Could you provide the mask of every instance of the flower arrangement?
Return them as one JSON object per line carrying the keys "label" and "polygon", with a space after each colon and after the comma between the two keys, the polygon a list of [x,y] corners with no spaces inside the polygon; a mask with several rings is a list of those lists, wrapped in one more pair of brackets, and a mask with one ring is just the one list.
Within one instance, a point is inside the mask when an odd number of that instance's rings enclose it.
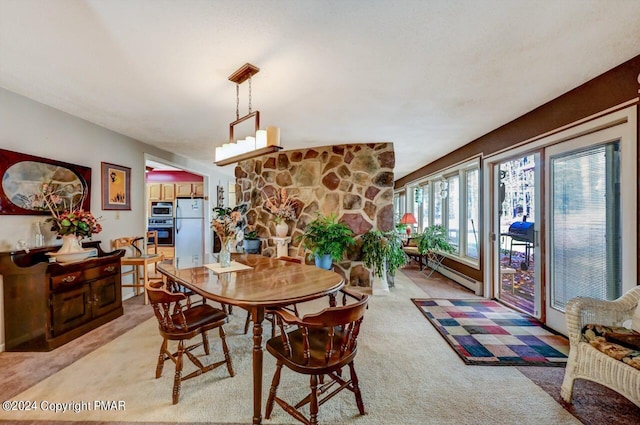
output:
{"label": "flower arrangement", "polygon": [[[73,235],[80,238],[85,237],[90,237],[94,234],[102,231],[102,227],[98,222],[97,218],[93,216],[91,212],[76,208],[72,205],[67,206],[64,201],[64,198],[60,196],[56,185],[49,183],[44,183],[41,187],[41,195],[42,201],[52,214],[52,216],[44,221],[51,223],[51,230],[55,232],[60,236]],[[77,205],[82,205],[83,197]]]}
{"label": "flower arrangement", "polygon": [[288,196],[285,188],[283,188],[272,197],[266,197],[264,207],[269,212],[275,216],[274,221],[277,225],[278,224],[286,220],[296,220],[296,214],[297,200]]}
{"label": "flower arrangement", "polygon": [[225,208],[221,207],[213,208],[213,213],[214,215],[210,226],[215,230],[219,237],[223,246],[225,246],[230,241],[238,237],[243,227],[244,221],[243,217],[247,209],[246,203],[232,208],[230,207]]}

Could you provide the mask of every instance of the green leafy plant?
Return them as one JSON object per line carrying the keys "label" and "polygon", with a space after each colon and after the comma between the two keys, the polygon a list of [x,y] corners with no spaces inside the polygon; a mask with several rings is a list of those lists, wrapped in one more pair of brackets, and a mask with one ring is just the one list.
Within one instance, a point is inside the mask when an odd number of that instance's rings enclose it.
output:
{"label": "green leafy plant", "polygon": [[256,226],[251,226],[249,225],[245,228],[244,233],[244,239],[247,240],[254,240],[259,239],[258,232],[255,227]]}
{"label": "green leafy plant", "polygon": [[395,225],[396,231],[401,233],[406,231],[407,224],[401,223],[396,223]]}
{"label": "green leafy plant", "polygon": [[415,238],[419,252],[422,254],[432,251],[438,251],[448,253],[455,252],[455,246],[450,241],[447,234],[447,229],[441,225],[432,225],[424,229],[422,233],[418,234]]}
{"label": "green leafy plant", "polygon": [[403,266],[408,262],[408,258],[402,249],[402,242],[397,232],[393,231],[387,232],[382,232],[378,230],[370,230],[362,236],[362,260],[366,268],[371,268],[377,277],[382,278],[383,276],[385,264],[389,275],[394,276],[397,269]]}
{"label": "green leafy plant", "polygon": [[299,238],[303,247],[314,255],[322,256],[326,254],[330,255],[333,261],[340,261],[348,247],[355,243],[351,229],[346,224],[338,222],[335,214],[328,216],[317,214],[316,218],[305,227],[304,232]]}

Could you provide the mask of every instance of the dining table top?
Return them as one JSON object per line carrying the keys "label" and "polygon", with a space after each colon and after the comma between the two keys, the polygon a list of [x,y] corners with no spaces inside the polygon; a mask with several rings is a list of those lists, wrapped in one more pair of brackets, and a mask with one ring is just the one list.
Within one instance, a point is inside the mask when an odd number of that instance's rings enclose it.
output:
{"label": "dining table top", "polygon": [[259,306],[273,307],[311,300],[335,292],[344,286],[344,278],[337,273],[310,265],[300,264],[254,254],[244,254],[232,253],[232,264],[237,263],[251,267],[248,269],[218,273],[210,267],[218,262],[217,255],[213,254],[183,258],[174,258],[158,263],[158,271],[205,297],[220,302],[247,308]]}

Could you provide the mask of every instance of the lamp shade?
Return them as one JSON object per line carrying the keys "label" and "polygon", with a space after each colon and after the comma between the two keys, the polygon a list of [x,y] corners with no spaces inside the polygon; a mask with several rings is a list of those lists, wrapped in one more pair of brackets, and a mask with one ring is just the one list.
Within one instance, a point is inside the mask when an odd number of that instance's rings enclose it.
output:
{"label": "lamp shade", "polygon": [[405,224],[417,224],[417,221],[415,217],[412,213],[405,213],[400,221],[400,223]]}

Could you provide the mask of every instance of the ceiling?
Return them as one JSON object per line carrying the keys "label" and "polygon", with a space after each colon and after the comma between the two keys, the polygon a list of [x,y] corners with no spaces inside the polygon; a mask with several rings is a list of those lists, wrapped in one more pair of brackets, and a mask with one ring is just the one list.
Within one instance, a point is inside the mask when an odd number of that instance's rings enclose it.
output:
{"label": "ceiling", "polygon": [[[193,159],[212,163],[214,147],[227,141],[230,121],[235,120],[236,92],[227,77],[247,61],[262,69],[252,80],[252,106],[261,113],[261,125],[280,126],[282,146],[288,149],[349,143],[389,141],[395,143],[397,179],[627,60],[640,54],[640,0],[396,0],[178,0],[0,0],[0,86],[9,90],[152,145]],[[240,86],[240,116],[247,114],[248,83]],[[231,174],[232,165],[222,171]]]}

